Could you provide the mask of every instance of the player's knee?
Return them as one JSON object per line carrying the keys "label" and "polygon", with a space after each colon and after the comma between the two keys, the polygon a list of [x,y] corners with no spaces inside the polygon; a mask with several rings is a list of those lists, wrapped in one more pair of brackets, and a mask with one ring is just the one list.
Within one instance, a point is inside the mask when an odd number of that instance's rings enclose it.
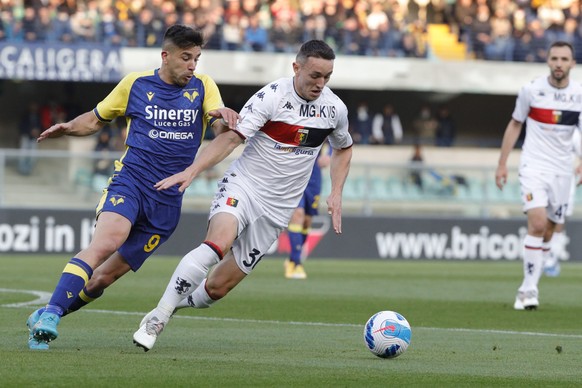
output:
{"label": "player's knee", "polygon": [[543,221],[539,221],[535,220],[535,221],[529,223],[529,233],[533,235],[539,236],[544,234],[546,229],[546,225],[545,220]]}
{"label": "player's knee", "polygon": [[85,251],[89,257],[93,258],[97,267],[104,262],[108,258],[115,253],[121,244],[120,244],[115,241],[100,241],[91,243]]}

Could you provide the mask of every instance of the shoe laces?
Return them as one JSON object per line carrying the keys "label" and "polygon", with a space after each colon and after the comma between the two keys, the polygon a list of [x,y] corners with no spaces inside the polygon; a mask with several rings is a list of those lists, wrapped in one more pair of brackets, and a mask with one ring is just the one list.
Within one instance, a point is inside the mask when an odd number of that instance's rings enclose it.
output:
{"label": "shoe laces", "polygon": [[157,336],[163,331],[165,324],[165,323],[161,321],[156,317],[152,317],[146,324],[146,333],[150,335]]}

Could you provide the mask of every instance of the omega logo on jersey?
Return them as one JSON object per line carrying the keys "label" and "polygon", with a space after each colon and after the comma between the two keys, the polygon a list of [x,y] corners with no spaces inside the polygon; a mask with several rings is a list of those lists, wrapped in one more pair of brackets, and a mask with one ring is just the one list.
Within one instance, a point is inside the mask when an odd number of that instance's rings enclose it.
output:
{"label": "omega logo on jersey", "polygon": [[570,95],[565,93],[557,92],[555,93],[554,94],[554,100],[557,101],[567,103],[567,102],[572,103],[579,103],[582,101],[582,97],[580,94],[576,94]]}
{"label": "omega logo on jersey", "polygon": [[190,140],[194,138],[194,134],[191,132],[172,132],[160,131],[156,129],[151,129],[148,134],[150,138],[154,139],[158,139],[181,140]]}
{"label": "omega logo on jersey", "polygon": [[300,108],[299,115],[303,117],[312,117],[331,118],[335,118],[336,114],[336,106],[321,106],[302,104]]}

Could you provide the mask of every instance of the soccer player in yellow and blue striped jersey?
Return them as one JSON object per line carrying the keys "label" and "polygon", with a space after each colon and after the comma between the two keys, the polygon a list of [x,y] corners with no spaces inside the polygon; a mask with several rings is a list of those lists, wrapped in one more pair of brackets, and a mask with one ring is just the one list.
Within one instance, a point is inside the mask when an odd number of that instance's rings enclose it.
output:
{"label": "soccer player in yellow and blue striped jersey", "polygon": [[29,329],[29,348],[34,349],[48,349],[48,343],[58,337],[57,326],[62,316],[78,309],[101,295],[104,289],[130,270],[137,271],[148,257],[171,236],[179,221],[183,193],[176,187],[162,191],[156,190],[153,185],[162,179],[182,171],[192,163],[200,146],[207,126],[218,132],[226,130],[229,124],[233,129],[239,117],[236,112],[224,106],[218,87],[209,76],[195,73],[204,41],[201,32],[182,25],[174,25],[166,30],[161,55],[162,63],[160,68],[150,71],[131,73],[124,77],[108,96],[93,109],[66,123],[57,124],[47,129],[39,136],[38,141],[63,136],[87,136],[95,133],[117,117],[124,116],[127,122],[126,150],[121,158],[115,162],[114,172],[97,207],[97,222],[91,243],[68,262],[47,306],[32,313],[27,322]]}

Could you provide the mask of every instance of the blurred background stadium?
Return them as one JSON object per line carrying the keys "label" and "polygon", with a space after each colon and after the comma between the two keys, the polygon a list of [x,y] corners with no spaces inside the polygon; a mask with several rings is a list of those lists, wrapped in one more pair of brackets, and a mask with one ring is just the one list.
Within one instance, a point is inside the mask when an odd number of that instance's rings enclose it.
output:
{"label": "blurred background stadium", "polygon": [[[407,257],[405,251],[421,244],[418,254],[410,250],[408,257],[458,259],[518,259],[517,239],[522,238],[526,218],[522,215],[516,171],[520,145],[510,157],[510,181],[502,192],[494,186],[494,175],[501,139],[520,87],[534,77],[548,73],[544,60],[548,44],[557,39],[571,42],[582,57],[581,7],[579,1],[439,0],[229,0],[115,0],[1,0],[0,11],[0,252],[70,252],[86,244],[82,225],[91,214],[111,171],[113,161],[123,151],[124,122],[117,120],[98,136],[51,140],[38,145],[29,139],[32,128],[42,129],[93,108],[127,72],[159,67],[161,38],[167,26],[178,22],[202,28],[208,41],[197,71],[211,75],[220,87],[226,105],[239,110],[250,95],[267,82],[291,74],[291,63],[301,42],[314,38],[327,40],[339,53],[330,86],[346,103],[350,112],[350,129],[356,142],[351,173],[344,191],[348,239],[357,256],[386,258]],[[204,222],[217,178],[229,160],[193,182],[185,197],[185,222]],[[326,234],[326,220],[321,218],[321,238],[311,248],[325,257],[340,257],[350,251]],[[191,245],[191,234],[177,235],[172,253],[181,254]],[[18,228],[24,225],[37,242],[18,245]],[[562,260],[575,260],[582,248],[572,240]],[[381,244],[392,245],[400,232],[407,245],[387,254]],[[579,229],[577,208],[567,227],[571,236]],[[429,240],[446,233],[446,242],[419,243],[424,232]],[[65,224],[73,228],[74,245],[66,241]],[[581,80],[579,69],[573,70],[573,80]],[[323,195],[330,190],[327,178]]]}

